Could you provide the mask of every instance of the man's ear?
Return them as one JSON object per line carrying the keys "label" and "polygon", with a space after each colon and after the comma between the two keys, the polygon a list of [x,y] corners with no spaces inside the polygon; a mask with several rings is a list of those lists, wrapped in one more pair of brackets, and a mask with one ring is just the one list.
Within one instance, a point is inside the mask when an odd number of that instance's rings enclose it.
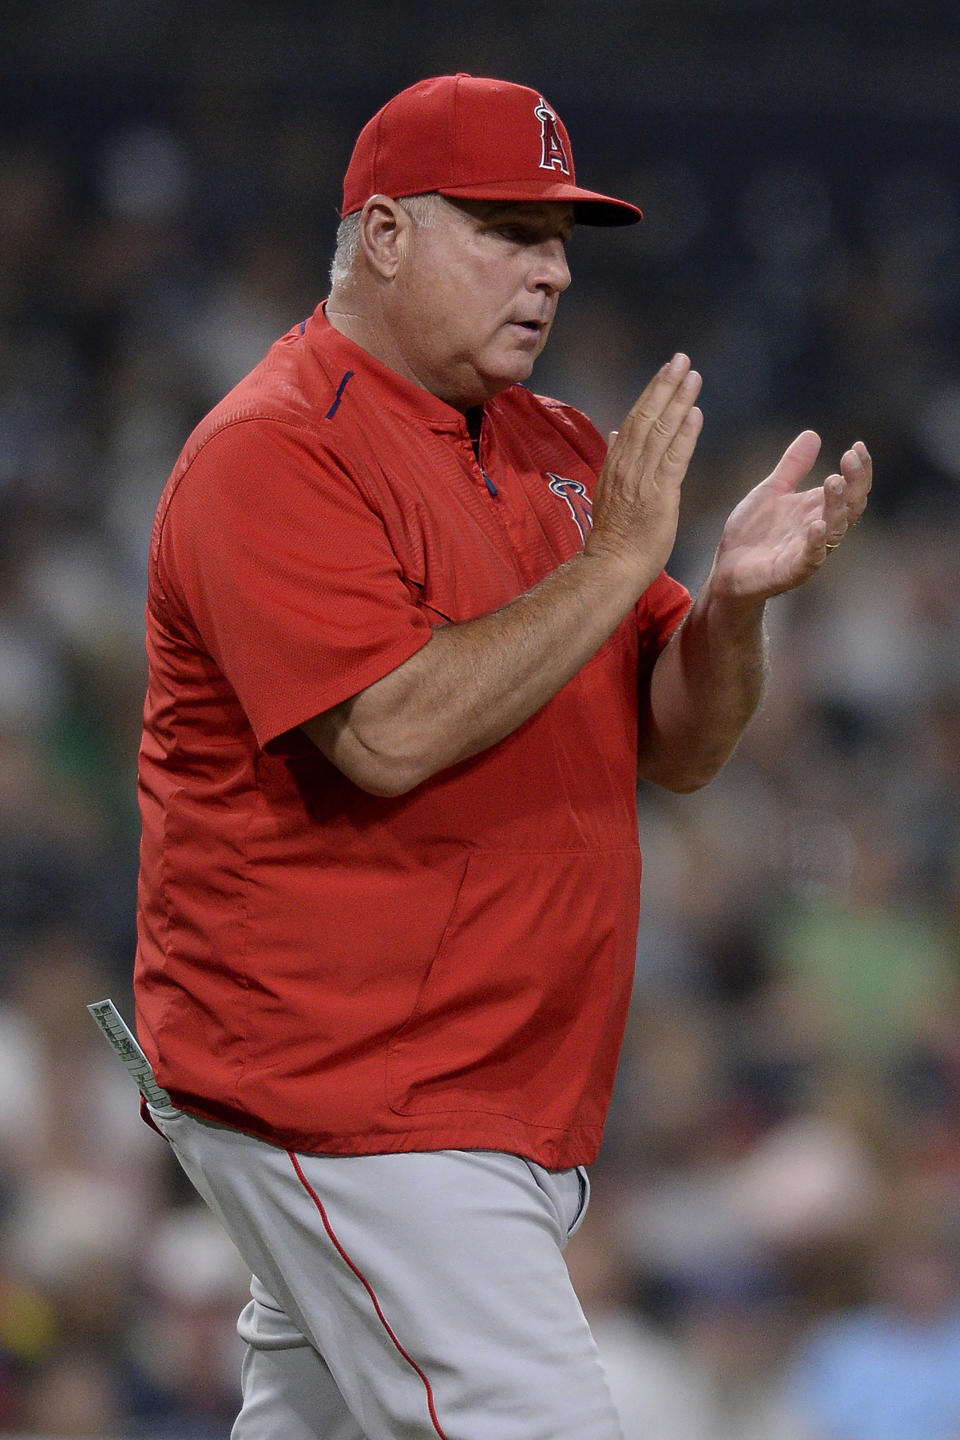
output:
{"label": "man's ear", "polygon": [[360,243],[365,256],[372,269],[384,279],[392,279],[396,273],[413,227],[413,221],[398,201],[379,193],[368,199],[360,214]]}

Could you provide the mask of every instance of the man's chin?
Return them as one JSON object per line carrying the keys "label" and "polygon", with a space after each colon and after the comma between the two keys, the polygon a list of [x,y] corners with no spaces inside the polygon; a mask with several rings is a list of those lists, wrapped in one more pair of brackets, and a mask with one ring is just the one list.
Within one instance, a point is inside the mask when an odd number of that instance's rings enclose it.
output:
{"label": "man's chin", "polygon": [[464,387],[455,400],[449,401],[459,408],[470,408],[493,398],[512,385],[525,383],[532,373],[536,356],[514,354],[504,359],[486,371],[475,370],[471,379]]}
{"label": "man's chin", "polygon": [[497,386],[496,393],[512,384],[526,382],[532,373],[540,351],[534,353],[525,351],[512,353],[486,377],[490,383]]}

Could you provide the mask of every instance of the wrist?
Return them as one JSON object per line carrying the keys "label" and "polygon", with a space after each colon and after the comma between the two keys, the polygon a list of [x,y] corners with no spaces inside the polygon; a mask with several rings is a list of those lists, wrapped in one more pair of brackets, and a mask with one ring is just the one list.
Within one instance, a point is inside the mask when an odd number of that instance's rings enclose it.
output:
{"label": "wrist", "polygon": [[738,632],[746,633],[762,629],[767,597],[754,594],[744,594],[726,581],[721,570],[714,564],[698,596],[698,602],[710,623]]}
{"label": "wrist", "polygon": [[629,599],[629,604],[634,604],[658,576],[662,567],[645,561],[637,555],[596,540],[592,532],[582,549],[575,558],[574,563],[582,569],[583,573],[599,578],[605,589]]}

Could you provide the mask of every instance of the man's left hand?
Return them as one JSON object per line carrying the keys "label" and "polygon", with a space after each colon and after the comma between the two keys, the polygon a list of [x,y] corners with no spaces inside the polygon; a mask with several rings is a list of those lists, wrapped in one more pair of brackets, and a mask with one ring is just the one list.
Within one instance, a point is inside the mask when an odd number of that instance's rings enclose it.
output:
{"label": "man's left hand", "polygon": [[829,475],[822,485],[804,490],[797,489],[817,460],[821,441],[813,431],[802,432],[791,444],[772,473],[745,496],[727,519],[710,576],[712,592],[732,600],[759,601],[799,586],[816,572],[864,511],[872,479],[872,462],[865,445],[858,440],[841,458],[840,473]]}

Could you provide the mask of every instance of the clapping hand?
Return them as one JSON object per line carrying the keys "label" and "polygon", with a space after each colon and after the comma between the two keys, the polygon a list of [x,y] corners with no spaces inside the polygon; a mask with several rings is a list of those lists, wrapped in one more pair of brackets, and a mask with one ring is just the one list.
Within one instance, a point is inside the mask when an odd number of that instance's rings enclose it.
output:
{"label": "clapping hand", "polygon": [[746,495],[733,511],[725,524],[711,574],[712,593],[734,600],[758,601],[797,587],[814,575],[864,511],[872,479],[872,461],[865,445],[858,440],[841,458],[840,472],[829,475],[821,485],[802,490],[798,488],[810,473],[820,451],[820,439],[813,431],[804,431],[790,444],[773,472]]}

